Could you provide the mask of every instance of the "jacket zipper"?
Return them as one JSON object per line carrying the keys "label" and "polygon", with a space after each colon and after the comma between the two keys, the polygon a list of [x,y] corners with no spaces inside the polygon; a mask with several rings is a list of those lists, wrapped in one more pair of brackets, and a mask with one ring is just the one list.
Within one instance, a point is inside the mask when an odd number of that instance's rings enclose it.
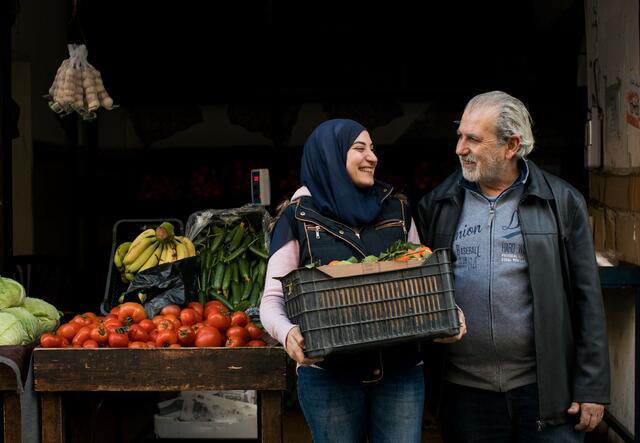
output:
{"label": "jacket zipper", "polygon": [[406,232],[405,224],[404,221],[400,220],[391,220],[375,225],[374,228],[376,230],[392,227],[401,226],[403,227],[404,232]]}
{"label": "jacket zipper", "polygon": [[496,359],[496,364],[499,376],[498,380],[499,388],[502,389],[501,373],[500,360],[499,362],[496,346],[493,326],[494,318],[492,294],[493,262],[493,224],[495,213],[495,207],[497,203],[497,199],[493,201],[489,201],[490,208],[489,211],[489,217],[488,224],[490,237],[489,238],[489,281],[489,310],[491,330],[491,337]]}
{"label": "jacket zipper", "polygon": [[[335,237],[340,239],[345,242],[349,244],[364,257],[368,256],[360,248],[352,242],[345,238],[339,236],[339,235],[335,234],[330,230],[324,226],[315,221],[312,222],[318,225],[318,226],[323,228],[327,232]],[[359,236],[353,228],[348,228],[347,226],[337,222],[336,223],[346,227],[352,231],[359,237]],[[296,218],[302,221],[306,221],[305,219],[299,218],[296,214]],[[319,236],[319,228],[316,232],[317,239]],[[310,209],[300,206],[306,210]]]}

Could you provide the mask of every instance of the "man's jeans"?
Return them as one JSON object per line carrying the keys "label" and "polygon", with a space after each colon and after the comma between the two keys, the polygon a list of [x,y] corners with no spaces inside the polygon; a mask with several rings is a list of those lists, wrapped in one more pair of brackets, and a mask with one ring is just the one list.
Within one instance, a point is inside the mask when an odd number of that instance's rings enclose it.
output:
{"label": "man's jeans", "polygon": [[424,396],[424,377],[422,365],[385,376],[380,381],[373,383],[363,383],[336,376],[330,372],[323,369],[304,367],[298,367],[298,397],[313,438],[314,443],[358,443],[366,441],[370,443],[420,443]]}
{"label": "man's jeans", "polygon": [[539,409],[537,384],[531,384],[505,392],[496,392],[466,387],[445,382],[441,410],[444,443],[472,442],[501,443],[519,442],[526,443],[576,443],[584,441],[584,433],[574,430],[575,421],[571,416],[568,423],[556,426],[546,426],[538,432]]}

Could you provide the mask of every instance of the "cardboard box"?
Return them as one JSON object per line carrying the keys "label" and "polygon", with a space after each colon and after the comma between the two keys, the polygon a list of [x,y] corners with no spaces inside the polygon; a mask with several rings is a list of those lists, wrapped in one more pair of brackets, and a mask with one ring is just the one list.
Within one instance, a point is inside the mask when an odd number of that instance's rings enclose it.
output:
{"label": "cardboard box", "polygon": [[333,278],[348,277],[356,275],[360,275],[406,269],[412,267],[420,266],[424,264],[424,260],[412,260],[405,262],[381,261],[382,262],[368,263],[342,264],[332,266],[328,265],[322,266],[315,268]]}
{"label": "cardboard box", "polygon": [[615,233],[616,251],[620,253],[623,261],[635,264],[640,265],[640,214],[631,212],[618,212],[615,217],[616,221]]}
{"label": "cardboard box", "polygon": [[597,251],[601,251],[605,249],[606,227],[606,223],[605,208],[601,207],[597,207],[593,205],[589,205],[589,213],[592,223],[592,229],[594,242],[594,246]]}
{"label": "cardboard box", "polygon": [[606,176],[596,173],[590,171],[589,178],[589,188],[590,198],[599,202],[604,203],[604,199],[606,180]]}
{"label": "cardboard box", "polygon": [[640,211],[640,175],[628,175],[624,176],[595,174],[591,173],[589,178],[590,182],[590,198],[599,202],[613,209],[629,211]]}

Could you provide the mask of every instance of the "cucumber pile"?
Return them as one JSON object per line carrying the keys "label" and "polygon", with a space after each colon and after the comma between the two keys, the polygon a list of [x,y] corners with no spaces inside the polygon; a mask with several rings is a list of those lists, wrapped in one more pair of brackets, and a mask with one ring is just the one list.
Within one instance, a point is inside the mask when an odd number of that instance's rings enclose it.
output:
{"label": "cucumber pile", "polygon": [[202,230],[194,240],[197,255],[200,256],[201,270],[198,280],[198,289],[200,302],[204,304],[210,300],[218,300],[234,311],[243,310],[259,306],[266,274],[267,255],[263,230],[256,231],[249,222],[243,220],[233,225],[223,225],[211,224]]}

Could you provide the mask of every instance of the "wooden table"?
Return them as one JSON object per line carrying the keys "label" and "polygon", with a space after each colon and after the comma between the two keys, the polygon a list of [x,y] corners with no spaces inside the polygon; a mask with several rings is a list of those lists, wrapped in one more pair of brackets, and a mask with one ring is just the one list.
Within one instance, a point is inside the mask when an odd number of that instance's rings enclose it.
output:
{"label": "wooden table", "polygon": [[5,443],[21,443],[22,439],[22,429],[20,396],[18,392],[17,377],[13,369],[4,364],[0,364],[0,392],[2,393],[3,409],[3,434]]}
{"label": "wooden table", "polygon": [[286,387],[286,354],[282,347],[262,347],[258,348],[190,348],[168,349],[73,349],[50,349],[38,348],[34,350],[34,389],[42,395],[42,442],[61,443],[65,441],[62,395],[65,391],[122,391],[126,392],[216,390],[258,390],[258,433],[262,442],[282,442],[282,394]]}

